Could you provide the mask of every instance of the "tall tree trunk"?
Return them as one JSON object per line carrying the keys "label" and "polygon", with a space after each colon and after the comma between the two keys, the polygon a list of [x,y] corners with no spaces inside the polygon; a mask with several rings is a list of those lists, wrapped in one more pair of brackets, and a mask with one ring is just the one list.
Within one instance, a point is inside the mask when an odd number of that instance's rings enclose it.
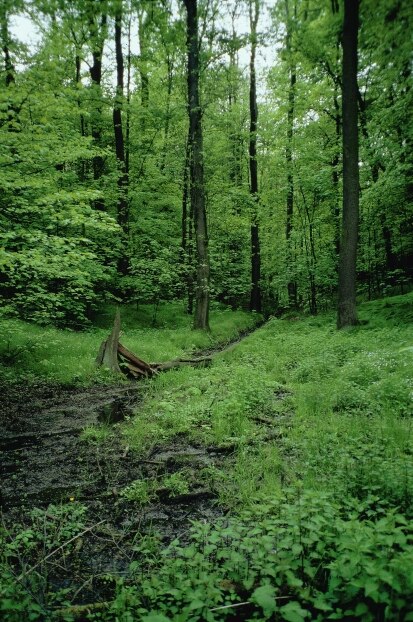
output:
{"label": "tall tree trunk", "polygon": [[[93,12],[93,5],[89,5],[89,30],[93,63],[90,67],[90,75],[92,83],[92,101],[93,108],[91,118],[91,134],[97,147],[101,147],[102,127],[102,94],[101,90],[102,70],[102,59],[107,27],[107,16],[104,12],[101,16],[99,25],[98,18]],[[92,162],[93,168],[93,177],[95,181],[99,180],[103,175],[105,166],[103,157],[100,155],[95,155]],[[98,199],[93,203],[97,210],[103,211],[105,208],[103,199]]]}
{"label": "tall tree trunk", "polygon": [[125,144],[125,172],[129,182],[130,156],[130,110],[131,88],[131,23],[132,19],[129,15],[128,24],[128,43],[127,66],[127,74],[126,97],[126,101]]}
{"label": "tall tree trunk", "polygon": [[[286,50],[288,61],[289,80],[288,101],[287,124],[287,137],[285,153],[286,157],[287,179],[286,214],[286,235],[287,257],[287,270],[289,277],[287,287],[289,304],[292,308],[297,306],[297,284],[291,277],[292,266],[293,262],[292,242],[294,199],[293,153],[293,133],[295,109],[296,66],[293,58],[292,41],[292,26],[290,13],[289,0],[285,0],[286,22]],[[297,13],[294,6],[294,14]]]}
{"label": "tall tree trunk", "polygon": [[201,122],[202,116],[199,93],[199,52],[198,33],[197,0],[183,0],[187,10],[187,34],[188,68],[187,82],[188,88],[188,106],[190,139],[189,143],[190,155],[190,194],[194,220],[197,254],[197,277],[195,303],[194,328],[209,330],[209,285],[210,271],[209,266],[208,243],[204,182],[203,143],[202,126]]}
{"label": "tall tree trunk", "polygon": [[167,96],[165,113],[164,132],[164,144],[161,157],[160,168],[161,171],[164,171],[167,159],[168,152],[169,138],[171,115],[171,100],[173,84],[173,60],[168,50],[166,48],[167,81]]}
{"label": "tall tree trunk", "polygon": [[258,176],[257,151],[257,133],[258,111],[256,89],[256,80],[255,61],[257,42],[257,25],[259,17],[259,0],[250,0],[249,8],[250,16],[251,49],[250,60],[250,83],[249,96],[250,118],[249,147],[250,189],[250,193],[253,199],[254,203],[251,227],[251,280],[252,284],[250,298],[250,309],[261,313],[262,308],[260,283],[261,275],[260,244],[258,217],[258,203],[259,199]]}
{"label": "tall tree trunk", "polygon": [[240,83],[239,78],[238,53],[240,45],[237,35],[236,22],[239,10],[239,0],[235,0],[231,15],[232,27],[232,35],[229,48],[229,82],[228,103],[230,118],[230,132],[229,139],[230,145],[231,161],[229,171],[229,178],[235,187],[242,185],[242,162],[243,158],[242,133],[242,129],[236,110]]}
{"label": "tall tree trunk", "polygon": [[188,205],[190,197],[190,182],[189,178],[190,172],[190,158],[189,143],[190,139],[188,135],[188,140],[186,145],[183,178],[182,211],[182,236],[181,241],[182,259],[185,275],[187,294],[187,314],[193,315],[194,299],[193,247],[193,212],[190,204],[188,209]]}
{"label": "tall tree trunk", "polygon": [[[1,44],[4,56],[5,82],[6,87],[8,88],[15,84],[15,69],[12,62],[9,49],[10,41],[7,7],[4,5],[0,7],[0,34]],[[13,102],[12,94],[7,104],[8,131],[13,132],[18,131],[18,111]]]}
{"label": "tall tree trunk", "polygon": [[138,30],[139,48],[140,52],[139,57],[139,72],[141,83],[141,103],[144,113],[143,121],[142,124],[144,129],[146,122],[145,116],[149,105],[149,89],[148,64],[148,51],[147,30],[149,18],[148,13],[145,17],[145,9],[141,6],[138,10]]}
{"label": "tall tree trunk", "polygon": [[334,232],[335,268],[338,269],[338,259],[340,255],[340,212],[339,189],[339,185],[340,177],[339,172],[340,154],[339,152],[340,148],[342,123],[340,111],[340,107],[338,97],[338,85],[335,81],[334,88],[334,98],[333,96],[334,108],[335,134],[335,151],[331,160],[333,189],[334,195],[334,200],[332,208],[332,216]]}
{"label": "tall tree trunk", "polygon": [[358,227],[359,201],[358,139],[358,111],[357,98],[358,94],[357,77],[357,55],[359,0],[344,0],[344,19],[342,43],[343,47],[343,74],[342,97],[343,135],[343,216],[340,255],[337,327],[341,328],[357,324],[356,299],[356,266]]}
{"label": "tall tree trunk", "polygon": [[[117,5],[115,16],[115,47],[117,74],[117,81],[116,94],[113,111],[113,118],[116,156],[118,167],[118,179],[117,220],[126,239],[128,232],[129,221],[128,198],[128,177],[126,169],[124,137],[122,123],[123,94],[124,88],[124,64],[122,48],[122,0]],[[122,274],[128,273],[128,261],[125,253],[123,253],[119,261],[119,269]]]}

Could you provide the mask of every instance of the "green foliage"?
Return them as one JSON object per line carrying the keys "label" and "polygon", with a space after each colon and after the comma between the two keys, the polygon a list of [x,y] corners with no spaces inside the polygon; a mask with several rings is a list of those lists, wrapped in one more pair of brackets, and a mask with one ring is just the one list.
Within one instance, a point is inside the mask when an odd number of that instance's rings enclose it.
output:
{"label": "green foliage", "polygon": [[[253,620],[407,620],[412,616],[413,588],[410,570],[413,560],[413,465],[411,447],[411,419],[407,401],[411,384],[411,352],[413,336],[409,307],[413,296],[409,294],[362,305],[359,312],[364,324],[347,331],[336,332],[331,314],[314,319],[291,314],[284,319],[273,319],[233,349],[216,356],[210,368],[182,368],[152,380],[138,414],[117,428],[129,450],[147,457],[149,450],[176,451],[174,463],[167,459],[155,474],[131,482],[120,491],[120,502],[140,508],[199,489],[213,493],[225,519],[195,524],[183,543],[174,541],[166,550],[153,534],[137,535],[133,544],[134,557],[128,579],[118,580],[117,593],[108,610],[89,615],[91,619],[110,621],[164,617],[170,620],[218,620],[238,618]],[[8,550],[17,549],[26,566],[38,560],[44,536],[44,512],[33,512],[32,523],[8,535]],[[19,602],[27,618],[34,600],[13,584],[11,570],[16,559],[9,556],[3,566],[8,621],[18,622],[12,608]],[[47,535],[47,550],[82,529],[83,515],[73,514],[77,503],[62,507],[62,528]],[[165,323],[170,312],[176,325],[186,322],[175,313],[177,307],[165,305],[160,319]],[[30,585],[31,593],[44,593],[44,581],[34,574]],[[46,599],[44,614],[36,612],[36,602],[30,615],[46,618],[53,605]],[[216,317],[231,321],[240,320],[239,313],[219,312]],[[168,330],[147,329],[153,337],[168,336]],[[125,315],[129,326],[133,325],[135,311],[130,307]],[[151,309],[142,309],[142,316],[150,326]]]}
{"label": "green foliage", "polygon": [[[75,383],[87,384],[93,381],[106,383],[118,381],[119,377],[103,369],[97,369],[94,362],[100,345],[111,329],[116,307],[108,306],[101,310],[96,322],[100,327],[79,333],[71,330],[59,330],[50,326],[42,327],[27,323],[20,320],[0,319],[0,375],[7,380],[23,378],[27,381],[38,377],[67,384]],[[238,333],[252,327],[259,318],[240,311],[234,312],[223,308],[211,311],[211,335],[207,335],[202,331],[192,331],[191,326],[191,319],[184,311],[182,304],[176,303],[169,303],[159,310],[157,323],[163,326],[162,339],[159,339],[159,330],[152,327],[153,308],[149,305],[141,305],[138,310],[132,305],[121,307],[121,318],[123,330],[122,342],[131,350],[150,362],[169,360],[236,337]]]}
{"label": "green foliage", "polygon": [[112,607],[113,619],[122,612],[121,603],[127,602],[128,611],[133,615],[164,615],[173,620],[218,620],[231,618],[238,609],[233,606],[243,601],[248,609],[248,619],[299,621],[305,620],[346,619],[374,620],[382,616],[387,620],[395,620],[412,613],[413,586],[411,576],[413,532],[404,517],[395,511],[387,511],[374,499],[367,499],[363,504],[349,497],[344,505],[325,493],[291,489],[278,498],[256,506],[252,511],[242,513],[239,517],[224,520],[214,527],[197,522],[191,531],[189,543],[183,546],[176,540],[162,554],[157,567],[131,587],[124,587]]}
{"label": "green foliage", "polygon": [[23,620],[38,621],[51,620],[54,616],[49,612],[54,606],[68,606],[67,594],[68,590],[63,589],[56,591],[51,588],[51,572],[47,562],[48,556],[53,557],[54,562],[60,559],[58,548],[64,545],[64,555],[69,555],[77,549],[75,537],[85,529],[86,507],[75,501],[65,505],[50,505],[44,510],[35,508],[30,513],[25,527],[18,524],[9,529],[3,524],[0,530],[0,611],[2,619],[8,622],[19,622]]}

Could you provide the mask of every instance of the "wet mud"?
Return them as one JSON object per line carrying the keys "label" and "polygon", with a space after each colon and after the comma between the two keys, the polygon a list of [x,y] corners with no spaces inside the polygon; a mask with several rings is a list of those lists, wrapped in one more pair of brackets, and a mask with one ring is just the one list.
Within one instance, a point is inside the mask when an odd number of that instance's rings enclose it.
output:
{"label": "wet mud", "polygon": [[[156,537],[163,547],[176,538],[186,540],[192,520],[214,521],[224,511],[217,506],[213,493],[196,480],[196,471],[222,459],[222,455],[181,442],[154,447],[145,459],[124,447],[116,433],[117,423],[138,411],[143,389],[134,382],[113,387],[97,386],[86,389],[53,387],[49,385],[17,386],[4,387],[0,420],[0,457],[2,522],[6,530],[17,523],[28,526],[33,508],[51,508],[73,502],[79,502],[87,506],[88,525],[100,524],[81,538],[73,562],[55,572],[53,565],[46,567],[51,590],[70,589],[74,603],[84,603],[113,597],[116,577],[128,578],[131,562],[140,558],[138,543],[148,537]],[[158,481],[164,476],[180,470],[184,466],[193,476],[193,484],[180,495],[160,488],[149,503],[143,504],[129,500],[122,495],[122,490],[135,480]],[[102,424],[113,426],[112,433],[107,441],[96,443],[83,441],[80,434],[87,426]]]}
{"label": "wet mud", "polygon": [[[221,465],[233,448],[198,447],[178,438],[174,442],[153,447],[147,456],[136,455],[122,444],[115,428],[128,416],[139,415],[139,405],[143,398],[143,386],[133,382],[112,386],[98,385],[87,388],[65,387],[38,382],[25,385],[5,385],[0,387],[1,400],[0,421],[0,466],[1,518],[6,534],[16,524],[29,525],[32,508],[47,509],[46,521],[54,521],[53,508],[78,501],[87,507],[87,526],[97,525],[76,541],[75,551],[62,562],[59,556],[40,566],[40,571],[48,576],[48,590],[68,589],[72,603],[87,603],[113,598],[116,577],[129,578],[131,562],[142,559],[141,543],[153,537],[164,546],[174,539],[187,540],[191,523],[194,519],[213,523],[225,510],[218,506],[215,495],[197,475],[204,467]],[[189,476],[189,489],[174,492],[158,487],[148,503],[126,498],[122,491],[134,481],[161,482],[164,476],[171,475],[184,468]],[[82,431],[88,426],[110,425],[113,432],[106,440],[95,443],[82,440]]]}

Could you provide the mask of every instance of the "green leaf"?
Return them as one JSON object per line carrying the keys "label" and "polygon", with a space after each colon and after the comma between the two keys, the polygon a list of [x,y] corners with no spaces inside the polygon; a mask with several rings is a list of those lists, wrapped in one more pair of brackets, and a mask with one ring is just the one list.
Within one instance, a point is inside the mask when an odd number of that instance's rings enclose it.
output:
{"label": "green leaf", "polygon": [[266,616],[270,615],[276,611],[277,607],[275,597],[275,589],[270,585],[265,585],[257,588],[253,593],[251,599],[255,602],[262,608],[264,613]]}
{"label": "green leaf", "polygon": [[142,622],[171,622],[170,619],[161,614],[153,613],[151,613],[143,618],[142,617]]}
{"label": "green leaf", "polygon": [[301,608],[300,604],[296,601],[292,601],[280,608],[280,612],[283,614],[283,619],[289,622],[303,622],[308,616],[308,612]]}

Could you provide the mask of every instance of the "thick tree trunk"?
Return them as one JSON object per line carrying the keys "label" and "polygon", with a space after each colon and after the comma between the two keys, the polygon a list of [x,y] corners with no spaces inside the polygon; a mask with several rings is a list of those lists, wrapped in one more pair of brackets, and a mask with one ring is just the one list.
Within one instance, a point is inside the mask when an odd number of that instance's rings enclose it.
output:
{"label": "thick tree trunk", "polygon": [[254,212],[252,216],[251,229],[251,280],[252,284],[250,298],[250,309],[261,313],[261,292],[260,285],[261,273],[260,242],[258,218],[258,203],[259,199],[258,176],[257,151],[257,133],[258,111],[256,89],[256,80],[255,61],[257,42],[257,25],[259,17],[259,0],[250,0],[250,18],[251,40],[250,71],[250,84],[249,95],[250,117],[249,148],[250,192],[254,202]]}
{"label": "thick tree trunk", "polygon": [[195,303],[194,328],[209,330],[209,276],[210,272],[209,265],[207,224],[204,183],[203,141],[201,120],[202,116],[199,93],[199,52],[198,33],[197,0],[184,0],[187,11],[187,30],[188,72],[187,80],[188,88],[188,106],[190,139],[189,143],[190,155],[190,189],[191,205],[193,210],[197,255],[197,277]]}
{"label": "thick tree trunk", "polygon": [[358,113],[357,98],[358,94],[357,79],[357,53],[359,0],[344,0],[343,55],[342,113],[343,119],[343,216],[340,255],[337,328],[341,328],[357,324],[356,299],[356,268],[359,202],[358,138]]}

